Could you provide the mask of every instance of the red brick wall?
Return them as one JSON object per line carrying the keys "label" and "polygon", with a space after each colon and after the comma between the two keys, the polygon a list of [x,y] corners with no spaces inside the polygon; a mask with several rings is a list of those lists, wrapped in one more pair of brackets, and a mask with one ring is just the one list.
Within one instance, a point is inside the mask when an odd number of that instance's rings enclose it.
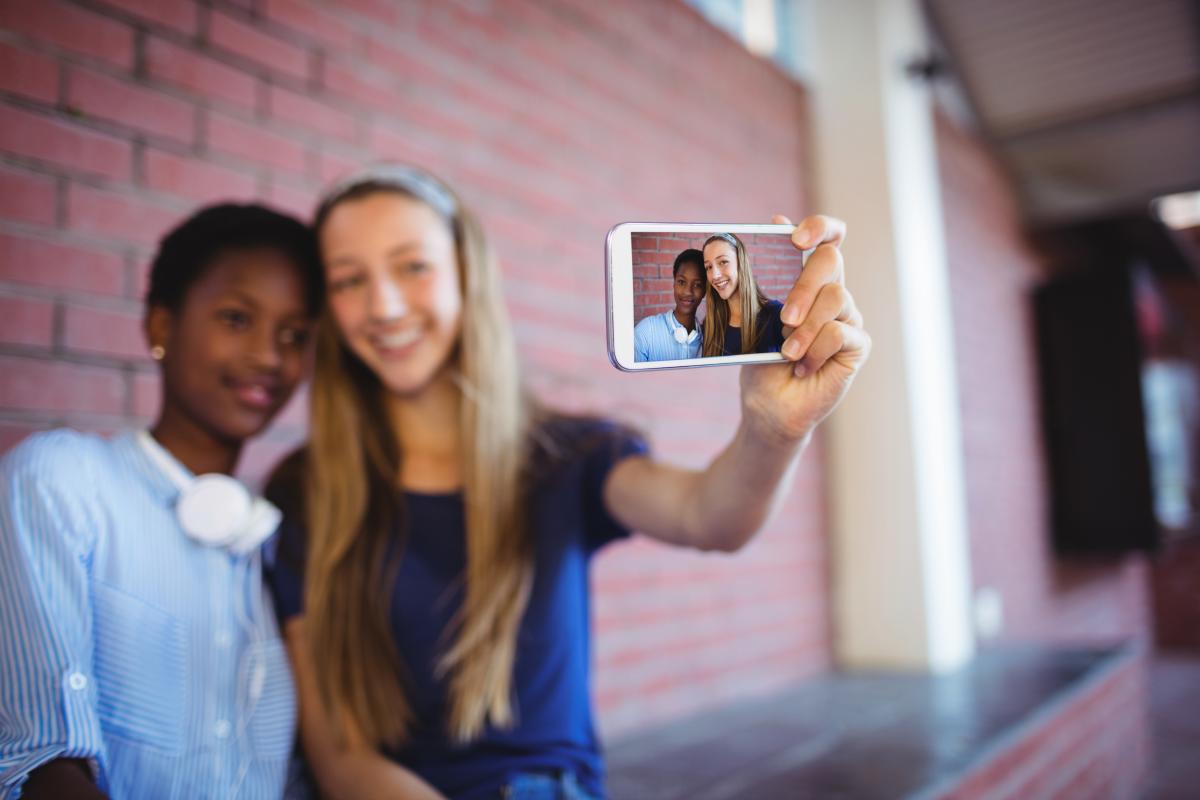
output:
{"label": "red brick wall", "polygon": [[1146,560],[1140,556],[1102,560],[1060,560],[1051,553],[1048,517],[1048,481],[1042,444],[1030,291],[1044,276],[1038,258],[1022,237],[1015,194],[1009,179],[981,141],[939,117],[937,131],[955,332],[956,363],[962,411],[964,459],[974,587],[995,587],[1003,594],[1006,639],[1094,640],[1146,635],[1149,631]]}
{"label": "red brick wall", "polygon": [[[681,251],[690,248],[701,249],[708,235],[702,235],[692,238],[683,234],[656,235],[652,233],[631,235],[632,269],[634,284],[634,325],[645,317],[671,310],[674,306],[672,269],[675,259]],[[746,248],[751,268],[759,285],[767,297],[782,301],[800,273],[803,261],[800,251],[796,250],[787,237],[769,234],[738,234]]]}
{"label": "red brick wall", "polygon": [[[0,448],[33,430],[66,424],[104,432],[146,422],[156,412],[157,382],[138,329],[147,258],[164,229],[201,203],[218,198],[259,198],[305,215],[321,185],[359,163],[378,158],[414,160],[446,176],[480,212],[500,256],[529,383],[556,407],[617,413],[648,431],[659,455],[686,464],[702,464],[734,430],[738,411],[736,369],[716,368],[679,374],[625,375],[609,366],[605,351],[603,241],[614,222],[642,219],[770,219],[771,213],[806,214],[804,92],[769,64],[750,55],[678,0],[531,0],[388,2],[381,0],[210,0],[0,0]],[[643,540],[613,547],[595,564],[597,689],[604,730],[619,731],[799,679],[829,663],[824,495],[819,440],[800,471],[781,521],[737,557],[675,552]],[[253,479],[302,436],[302,403],[246,454],[245,473]],[[700,107],[716,105],[727,112],[704,126],[679,126]]]}
{"label": "red brick wall", "polygon": [[954,788],[938,796],[940,800],[1088,800],[1095,798],[1130,800],[1139,796],[1149,769],[1151,743],[1144,658],[1133,658],[1058,705],[1043,710],[1042,716],[1004,742],[998,751],[963,778]]}

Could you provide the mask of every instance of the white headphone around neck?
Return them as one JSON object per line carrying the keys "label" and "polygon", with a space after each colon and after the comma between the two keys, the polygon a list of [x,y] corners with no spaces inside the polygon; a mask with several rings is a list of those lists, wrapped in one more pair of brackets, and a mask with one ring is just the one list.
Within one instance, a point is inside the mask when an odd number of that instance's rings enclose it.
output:
{"label": "white headphone around neck", "polygon": [[674,329],[673,335],[675,340],[681,344],[689,344],[695,340],[699,334],[699,326],[696,326],[692,331],[688,331],[681,326]]}
{"label": "white headphone around neck", "polygon": [[[246,605],[245,590],[239,591],[236,607],[239,621],[254,644],[269,639],[267,610],[263,604],[262,568],[256,548],[276,530],[282,518],[281,510],[263,498],[252,495],[242,483],[227,475],[214,473],[192,477],[145,429],[137,433],[140,446],[180,491],[175,507],[177,520],[189,538],[205,545],[225,548],[235,555],[252,555],[240,564],[254,576],[250,590],[258,620],[256,626]],[[265,688],[268,667],[262,649],[253,649],[238,668],[246,670],[245,697],[241,698],[242,681],[239,677],[238,721],[235,726],[236,737],[240,744]],[[237,798],[250,767],[250,757],[244,747],[244,755],[229,796]]]}
{"label": "white headphone around neck", "polygon": [[177,520],[189,538],[207,546],[224,547],[236,555],[244,555],[253,551],[273,533],[282,519],[281,510],[263,498],[252,495],[242,483],[227,475],[212,473],[191,477],[182,467],[145,429],[138,433],[139,445],[181,492],[175,506]]}

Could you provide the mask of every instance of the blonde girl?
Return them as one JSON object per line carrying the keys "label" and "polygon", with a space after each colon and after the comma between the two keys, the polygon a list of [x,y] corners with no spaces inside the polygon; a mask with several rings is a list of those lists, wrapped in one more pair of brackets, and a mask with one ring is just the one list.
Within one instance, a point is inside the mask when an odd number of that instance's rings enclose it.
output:
{"label": "blonde girl", "polygon": [[331,798],[603,797],[603,769],[589,698],[589,559],[601,546],[634,530],[674,545],[731,552],[745,544],[770,517],[815,426],[838,403],[868,353],[869,340],[841,279],[840,222],[814,216],[797,228],[792,241],[801,248],[824,242],[789,297],[792,331],[787,363],[742,370],[742,421],[733,439],[704,471],[685,470],[652,459],[641,436],[607,420],[566,417],[536,403],[522,389],[498,271],[475,217],[448,186],[417,168],[389,166],[370,168],[332,187],[315,218],[329,295],[318,335],[311,401],[311,442],[278,471],[275,494],[288,516],[271,576],[299,689],[302,743],[316,780]]}
{"label": "blonde girl", "polygon": [[703,247],[703,259],[708,285],[706,294],[708,314],[705,325],[702,356],[716,356],[780,351],[785,339],[781,317],[783,303],[768,299],[758,287],[751,269],[744,243],[733,233],[718,233],[708,238]]}

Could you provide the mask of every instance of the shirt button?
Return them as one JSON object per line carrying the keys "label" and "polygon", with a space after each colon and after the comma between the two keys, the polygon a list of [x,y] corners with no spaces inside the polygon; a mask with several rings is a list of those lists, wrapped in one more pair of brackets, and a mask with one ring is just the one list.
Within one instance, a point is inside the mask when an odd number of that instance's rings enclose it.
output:
{"label": "shirt button", "polygon": [[221,719],[215,723],[213,732],[216,738],[223,739],[229,735],[231,728],[230,724],[227,720]]}
{"label": "shirt button", "polygon": [[70,689],[77,691],[81,691],[85,689],[88,681],[86,676],[79,672],[73,672],[68,677],[68,685]]}
{"label": "shirt button", "polygon": [[229,647],[232,642],[232,637],[228,631],[222,630],[216,633],[215,638],[215,645],[219,648],[223,649]]}

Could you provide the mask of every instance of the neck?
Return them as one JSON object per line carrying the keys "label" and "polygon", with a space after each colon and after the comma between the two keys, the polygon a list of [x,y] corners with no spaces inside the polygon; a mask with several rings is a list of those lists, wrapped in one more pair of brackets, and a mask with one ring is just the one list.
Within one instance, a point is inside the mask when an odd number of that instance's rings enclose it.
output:
{"label": "neck", "polygon": [[676,320],[690,332],[694,329],[696,316],[694,311],[690,314],[684,314],[677,306],[673,313]]}
{"label": "neck", "polygon": [[232,474],[239,458],[242,442],[221,437],[207,430],[183,413],[169,401],[165,401],[163,410],[159,419],[150,431],[153,438],[195,475],[214,473]]}
{"label": "neck", "polygon": [[742,317],[742,307],[740,293],[740,287],[730,297],[727,302],[729,307],[730,315],[729,321],[732,326],[737,327],[741,327]]}
{"label": "neck", "polygon": [[402,487],[419,491],[448,491],[460,488],[462,481],[461,447],[462,437],[461,418],[462,396],[448,369],[443,369],[429,385],[415,395],[393,395],[389,402],[389,412],[401,454],[401,473],[399,480]]}

